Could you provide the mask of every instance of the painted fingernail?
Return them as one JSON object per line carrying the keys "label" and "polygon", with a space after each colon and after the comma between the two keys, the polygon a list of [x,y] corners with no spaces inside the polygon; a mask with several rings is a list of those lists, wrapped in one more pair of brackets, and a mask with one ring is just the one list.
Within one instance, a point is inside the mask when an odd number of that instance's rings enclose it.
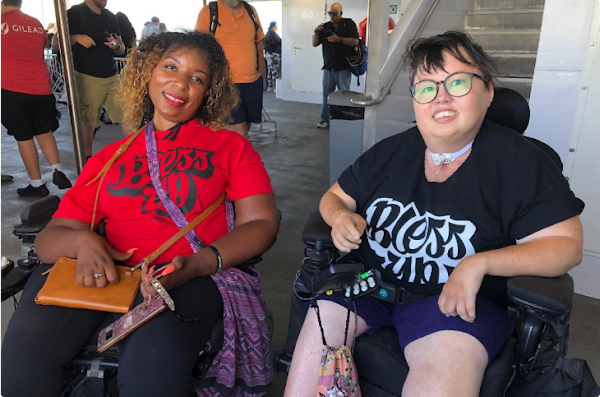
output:
{"label": "painted fingernail", "polygon": [[125,252],[129,253],[132,253],[138,250],[140,248],[131,248]]}
{"label": "painted fingernail", "polygon": [[169,265],[165,267],[162,273],[163,276],[165,276],[171,273],[175,270],[175,266],[173,264],[169,264]]}

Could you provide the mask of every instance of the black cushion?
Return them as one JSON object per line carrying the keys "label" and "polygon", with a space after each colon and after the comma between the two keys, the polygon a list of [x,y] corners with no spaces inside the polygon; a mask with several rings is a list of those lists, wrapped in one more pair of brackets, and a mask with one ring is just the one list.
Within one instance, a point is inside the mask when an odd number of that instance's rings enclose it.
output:
{"label": "black cushion", "polygon": [[518,276],[513,278],[508,281],[507,286],[508,296],[512,301],[544,313],[561,316],[570,313],[572,306],[574,291],[574,287],[573,280],[570,275],[566,274],[559,277],[552,278],[548,277],[522,276]]}

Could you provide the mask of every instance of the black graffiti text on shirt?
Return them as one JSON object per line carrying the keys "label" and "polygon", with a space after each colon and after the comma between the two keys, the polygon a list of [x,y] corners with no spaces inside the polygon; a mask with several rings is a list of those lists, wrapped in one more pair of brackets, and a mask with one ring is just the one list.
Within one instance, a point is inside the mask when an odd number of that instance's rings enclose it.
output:
{"label": "black graffiti text on shirt", "polygon": [[374,201],[366,211],[367,221],[366,235],[371,248],[379,258],[383,269],[392,266],[392,271],[399,280],[420,284],[441,284],[446,282],[452,270],[458,263],[463,258],[474,253],[474,248],[470,240],[475,232],[475,226],[469,221],[455,220],[447,216],[437,216],[426,212],[422,216],[413,202],[406,206],[399,202],[389,198],[381,198]]}
{"label": "black graffiti text on shirt", "polygon": [[[208,179],[212,177],[215,168],[212,162],[214,151],[205,151],[194,148],[177,148],[164,153],[158,152],[160,176],[167,195],[181,210],[186,215],[197,205],[199,193],[194,178]],[[141,209],[142,213],[154,212],[161,217],[169,217],[153,186],[149,172],[147,157],[136,156],[134,161],[130,161],[116,167],[119,171],[118,180],[114,183],[109,183],[107,189],[110,195],[121,197],[126,196],[133,197],[144,196],[144,201]]]}

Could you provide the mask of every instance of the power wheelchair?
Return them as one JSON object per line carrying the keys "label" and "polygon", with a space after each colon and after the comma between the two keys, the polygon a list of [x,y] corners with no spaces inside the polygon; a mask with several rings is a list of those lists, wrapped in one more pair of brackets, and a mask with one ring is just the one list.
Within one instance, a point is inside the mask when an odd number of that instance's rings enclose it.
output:
{"label": "power wheelchair", "polygon": [[[508,299],[511,303],[507,310],[515,319],[515,330],[505,343],[497,357],[490,363],[485,373],[480,392],[480,397],[502,397],[516,373],[524,371],[523,366],[535,356],[544,331],[553,321],[567,327],[572,306],[574,290],[572,277],[567,274],[554,278],[521,276],[510,279],[507,286]],[[348,275],[353,265],[340,256],[332,241],[330,228],[323,220],[319,212],[314,212],[307,220],[302,235],[306,247],[304,265],[297,278],[296,293],[291,299],[290,319],[285,347],[276,354],[275,369],[289,373],[293,351],[308,309],[302,299],[306,299],[311,291],[325,290],[327,285],[347,285],[355,279],[355,275]],[[408,373],[408,368],[394,327],[385,327],[371,335],[364,334],[356,339],[354,356],[363,396],[391,397],[401,395],[404,382]],[[524,133],[529,121],[529,108],[525,99],[513,90],[496,88],[494,100],[486,115],[491,121]],[[547,153],[562,170],[560,158],[549,146],[533,138],[528,138]],[[318,284],[311,289],[307,283],[314,283]]]}
{"label": "power wheelchair", "polygon": [[[117,374],[119,366],[118,358],[119,354],[118,344],[102,353],[97,353],[97,340],[98,332],[110,324],[113,319],[112,315],[106,318],[74,360],[65,369],[65,377],[64,390],[61,396],[80,397],[118,397],[117,382]],[[21,254],[25,257],[14,262],[10,261],[2,270],[2,301],[12,297],[23,289],[30,275],[41,263],[38,258],[33,246],[35,238],[51,219],[60,204],[60,200],[58,196],[51,195],[34,202],[27,206],[21,213],[21,224],[14,227],[13,234],[22,240]],[[210,386],[203,382],[204,377],[210,367],[215,356],[222,348],[224,333],[223,319],[219,318],[213,327],[209,338],[200,352],[192,372],[197,387],[205,387]],[[249,266],[254,266],[262,261],[262,257],[258,256],[237,266],[242,270]],[[271,336],[273,331],[273,320],[272,313],[267,309],[265,310]],[[103,235],[102,224],[98,233]]]}

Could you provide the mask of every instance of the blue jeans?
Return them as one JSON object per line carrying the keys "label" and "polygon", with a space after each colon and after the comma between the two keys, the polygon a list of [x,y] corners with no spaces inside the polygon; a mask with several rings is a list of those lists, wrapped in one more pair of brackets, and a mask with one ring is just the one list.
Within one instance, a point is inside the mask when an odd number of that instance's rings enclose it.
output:
{"label": "blue jeans", "polygon": [[329,122],[330,117],[329,110],[327,103],[327,99],[329,95],[336,90],[336,85],[338,90],[349,90],[350,86],[351,76],[350,70],[344,70],[336,71],[323,69],[323,100],[321,118],[322,121]]}

